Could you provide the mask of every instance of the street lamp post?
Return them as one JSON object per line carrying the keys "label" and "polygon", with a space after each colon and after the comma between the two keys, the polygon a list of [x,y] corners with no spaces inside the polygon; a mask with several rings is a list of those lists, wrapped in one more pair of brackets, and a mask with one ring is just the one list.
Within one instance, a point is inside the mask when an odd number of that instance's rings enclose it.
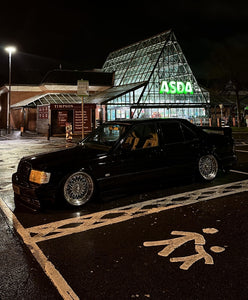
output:
{"label": "street lamp post", "polygon": [[221,118],[220,127],[222,127],[223,111],[223,104],[219,104],[219,105],[221,112]]}
{"label": "street lamp post", "polygon": [[11,95],[11,61],[12,53],[14,53],[16,52],[16,48],[12,46],[9,46],[5,48],[5,51],[8,52],[9,56],[9,88],[7,102],[7,133],[10,133],[10,111]]}

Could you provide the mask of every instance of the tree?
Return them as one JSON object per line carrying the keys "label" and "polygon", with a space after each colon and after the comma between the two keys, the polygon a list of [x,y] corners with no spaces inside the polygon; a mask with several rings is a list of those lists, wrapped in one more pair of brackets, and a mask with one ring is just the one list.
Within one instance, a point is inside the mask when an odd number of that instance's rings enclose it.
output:
{"label": "tree", "polygon": [[241,124],[241,108],[240,104],[241,96],[241,91],[248,90],[248,78],[247,74],[248,56],[247,57],[248,49],[248,42],[246,37],[240,38],[231,38],[227,40],[221,44],[217,44],[214,49],[210,57],[208,77],[211,82],[211,89],[218,91],[227,95],[234,94],[236,99],[237,118],[238,128]]}

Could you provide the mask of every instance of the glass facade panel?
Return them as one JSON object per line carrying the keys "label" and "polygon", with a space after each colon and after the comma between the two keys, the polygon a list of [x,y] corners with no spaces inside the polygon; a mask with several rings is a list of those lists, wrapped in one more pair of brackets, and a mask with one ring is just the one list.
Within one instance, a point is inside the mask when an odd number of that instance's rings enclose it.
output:
{"label": "glass facade panel", "polygon": [[110,53],[103,67],[103,72],[115,72],[115,86],[121,86],[134,83],[147,82],[144,86],[135,90],[129,91],[123,96],[111,100],[105,103],[107,107],[107,115],[109,120],[121,119],[125,116],[130,115],[135,118],[148,117],[181,117],[191,119],[202,117],[207,115],[210,100],[208,92],[199,86],[176,39],[175,35],[172,31],[168,31],[151,38],[134,44]]}

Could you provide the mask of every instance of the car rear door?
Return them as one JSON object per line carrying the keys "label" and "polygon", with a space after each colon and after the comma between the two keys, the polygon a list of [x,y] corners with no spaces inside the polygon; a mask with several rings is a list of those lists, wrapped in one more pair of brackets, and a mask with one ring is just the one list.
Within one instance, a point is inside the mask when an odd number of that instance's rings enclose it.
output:
{"label": "car rear door", "polygon": [[180,120],[173,120],[165,122],[160,122],[161,133],[162,139],[161,144],[162,154],[162,159],[165,172],[166,175],[176,177],[178,176],[192,174],[195,169],[196,162],[197,158],[197,153],[199,149],[199,140],[195,134],[181,123]]}

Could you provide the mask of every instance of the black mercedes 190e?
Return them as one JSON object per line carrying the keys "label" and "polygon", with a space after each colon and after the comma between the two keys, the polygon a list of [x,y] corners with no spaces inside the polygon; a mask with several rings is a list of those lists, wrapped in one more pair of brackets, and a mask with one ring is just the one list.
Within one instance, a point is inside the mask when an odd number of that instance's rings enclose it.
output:
{"label": "black mercedes 190e", "polygon": [[197,174],[201,178],[205,180],[213,180],[217,175],[219,169],[229,170],[236,160],[233,141],[230,128],[200,128],[183,119],[151,119],[147,120],[140,119],[136,120],[114,121],[104,123],[74,147],[67,149],[22,158],[19,163],[17,171],[12,178],[14,194],[16,203],[22,202],[34,208],[39,208],[48,203],[60,203],[62,200],[72,206],[81,206],[93,198],[97,191],[105,191],[123,187],[125,189],[131,185],[134,186],[144,180],[155,182],[163,178],[164,180]]}

